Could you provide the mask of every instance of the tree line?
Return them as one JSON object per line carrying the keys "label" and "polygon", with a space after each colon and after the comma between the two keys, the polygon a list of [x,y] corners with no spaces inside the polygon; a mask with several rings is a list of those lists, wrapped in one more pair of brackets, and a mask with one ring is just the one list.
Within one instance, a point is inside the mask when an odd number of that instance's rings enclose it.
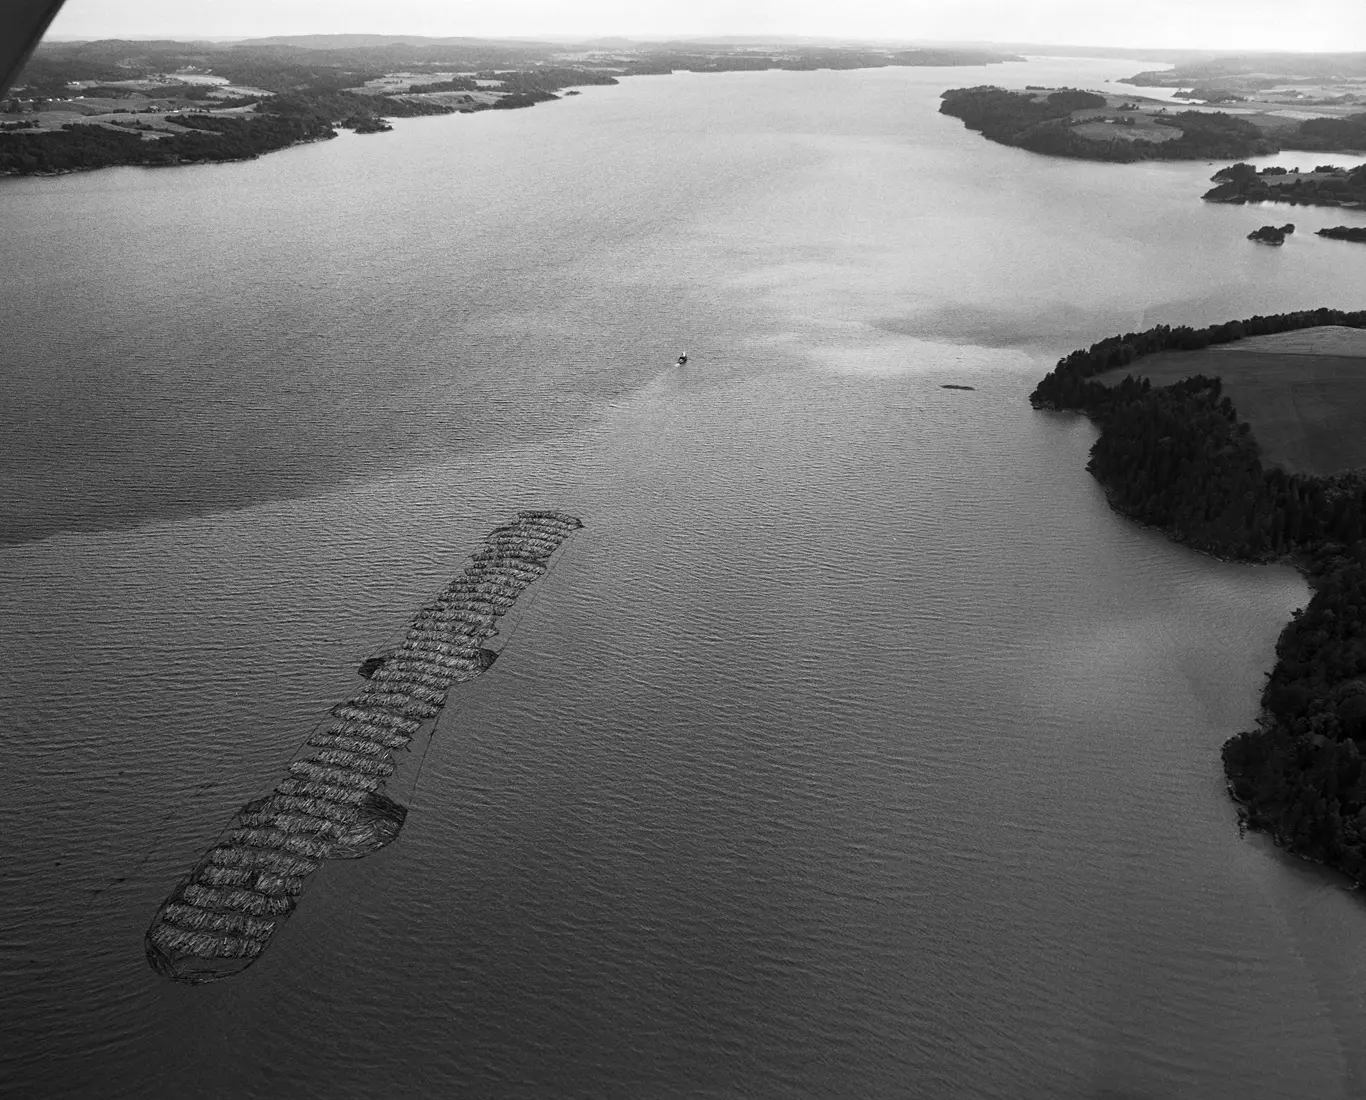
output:
{"label": "tree line", "polygon": [[1249,424],[1241,420],[1218,379],[1198,375],[1162,388],[1130,375],[1111,388],[1093,380],[1094,375],[1160,351],[1190,350],[1251,336],[1324,325],[1366,327],[1366,313],[1324,309],[1245,319],[1202,329],[1165,326],[1111,337],[1064,357],[1030,396],[1034,406],[1083,411],[1102,427],[1087,464],[1118,510],[1204,552],[1245,561],[1292,560],[1315,588],[1308,606],[1295,614],[1277,641],[1277,660],[1264,688],[1259,726],[1228,739],[1222,750],[1226,778],[1247,825],[1265,831],[1289,851],[1333,866],[1366,885],[1366,772],[1361,755],[1366,744],[1366,470],[1320,478],[1263,467]]}

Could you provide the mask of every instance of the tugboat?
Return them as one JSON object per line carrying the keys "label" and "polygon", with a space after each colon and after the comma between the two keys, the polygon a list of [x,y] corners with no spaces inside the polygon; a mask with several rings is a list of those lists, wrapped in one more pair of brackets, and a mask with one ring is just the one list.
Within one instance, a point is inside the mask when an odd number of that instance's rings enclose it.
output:
{"label": "tugboat", "polygon": [[681,355],[679,356],[676,362],[676,365],[681,367],[687,364],[689,358],[686,351]]}

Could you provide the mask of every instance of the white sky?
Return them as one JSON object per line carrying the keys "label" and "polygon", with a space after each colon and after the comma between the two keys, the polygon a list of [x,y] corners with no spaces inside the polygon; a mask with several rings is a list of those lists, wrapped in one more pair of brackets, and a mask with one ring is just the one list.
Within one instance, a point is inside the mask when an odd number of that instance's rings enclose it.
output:
{"label": "white sky", "polygon": [[537,0],[68,0],[49,31],[51,37],[253,37],[286,34],[353,33],[494,36],[590,37],[594,36],[801,35],[872,39],[1007,41],[1079,45],[1215,49],[1366,50],[1366,0],[902,0]]}

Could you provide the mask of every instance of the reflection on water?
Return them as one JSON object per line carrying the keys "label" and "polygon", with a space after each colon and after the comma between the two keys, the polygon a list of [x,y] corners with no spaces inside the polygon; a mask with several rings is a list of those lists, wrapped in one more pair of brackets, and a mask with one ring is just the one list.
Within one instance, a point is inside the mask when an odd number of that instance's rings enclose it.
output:
{"label": "reflection on water", "polygon": [[[1113,517],[1083,468],[1091,426],[1030,410],[1024,396],[1058,354],[1114,330],[1329,304],[1347,309],[1355,252],[1247,247],[1260,212],[1199,203],[1207,166],[1068,164],[991,145],[935,111],[941,88],[987,80],[1082,85],[1129,73],[1132,63],[1052,62],[978,70],[647,77],[527,111],[399,122],[382,140],[344,138],[243,164],[162,172],[124,170],[1,185],[5,370],[0,621],[11,772],[0,963],[13,1010],[3,1079],[19,1094],[356,1096],[464,1091],[481,1096],[1350,1096],[1362,1091],[1360,911],[1332,882],[1237,834],[1217,764],[1220,741],[1249,720],[1279,626],[1308,593],[1289,570],[1234,567],[1191,554]],[[520,616],[496,667],[454,694],[415,775],[402,841],[353,865],[326,865],[266,959],[235,979],[192,990],[157,981],[140,958],[146,920],[233,807],[267,791],[303,734],[356,685],[354,664],[390,639],[500,518],[530,507],[564,508],[587,520]]]}

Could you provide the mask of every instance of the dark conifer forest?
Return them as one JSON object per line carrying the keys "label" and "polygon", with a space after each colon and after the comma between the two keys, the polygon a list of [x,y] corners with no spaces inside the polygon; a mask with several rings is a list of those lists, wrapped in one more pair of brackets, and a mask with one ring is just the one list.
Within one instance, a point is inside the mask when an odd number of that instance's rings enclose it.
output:
{"label": "dark conifer forest", "polygon": [[1217,378],[1196,376],[1163,388],[1130,376],[1114,387],[1093,380],[1093,376],[1159,351],[1198,349],[1251,336],[1325,325],[1366,328],[1366,313],[1320,310],[1245,319],[1203,329],[1167,326],[1111,337],[1064,357],[1030,396],[1035,407],[1083,411],[1102,427],[1087,467],[1105,487],[1115,509],[1195,548],[1233,560],[1294,562],[1315,588],[1309,605],[1296,613],[1277,641],[1277,661],[1264,686],[1259,726],[1230,738],[1222,748],[1226,777],[1246,826],[1267,832],[1287,850],[1342,870],[1360,885],[1366,882],[1366,660],[1366,470],[1320,478],[1263,467],[1249,424],[1241,420]]}

